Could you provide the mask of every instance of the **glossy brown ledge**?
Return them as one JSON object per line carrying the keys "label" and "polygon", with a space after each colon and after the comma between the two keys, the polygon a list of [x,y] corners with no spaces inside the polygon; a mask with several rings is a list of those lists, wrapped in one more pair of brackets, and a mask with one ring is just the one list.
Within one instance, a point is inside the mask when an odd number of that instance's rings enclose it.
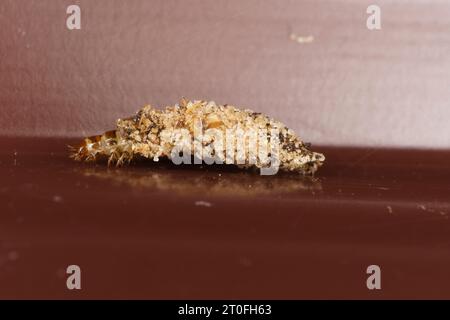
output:
{"label": "glossy brown ledge", "polygon": [[[281,175],[262,177],[255,173],[220,167],[176,167],[167,162],[157,166],[141,163],[129,167],[109,169],[104,164],[78,164],[68,158],[66,146],[78,139],[1,138],[0,175],[0,202],[2,206],[0,217],[0,298],[7,298],[280,298],[450,298],[450,197],[450,151],[315,147],[319,151],[327,154],[327,162],[314,179]],[[78,264],[82,269],[82,291],[68,291],[65,286],[65,268],[70,264]],[[382,272],[382,291],[367,291],[365,269],[372,264],[380,265]]]}

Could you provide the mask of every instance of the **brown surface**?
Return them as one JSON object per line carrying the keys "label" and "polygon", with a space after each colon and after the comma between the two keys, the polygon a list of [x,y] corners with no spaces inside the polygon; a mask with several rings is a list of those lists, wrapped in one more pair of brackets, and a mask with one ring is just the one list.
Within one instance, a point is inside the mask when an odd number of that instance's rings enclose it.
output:
{"label": "brown surface", "polygon": [[[450,144],[449,107],[450,62],[450,1],[375,1],[382,9],[382,31],[369,31],[366,27],[366,9],[372,0],[319,1],[275,0],[271,1],[249,0],[134,1],[108,0],[85,1],[21,0],[1,0],[0,5],[0,135],[80,136],[110,129],[117,118],[130,116],[145,103],[153,103],[159,106],[175,103],[181,97],[211,99],[218,102],[246,106],[265,112],[286,123],[307,140],[317,144],[350,145],[419,146],[448,148]],[[82,30],[70,31],[65,27],[66,6],[78,2],[82,11]],[[303,36],[314,35],[314,41],[303,46],[289,39],[290,32]]]}
{"label": "brown surface", "polygon": [[[0,138],[0,298],[399,298],[450,298],[450,172],[449,151],[376,149],[372,146],[450,148],[450,89],[450,38],[449,27],[450,1],[376,1],[382,8],[382,31],[368,31],[365,26],[367,6],[374,1],[298,1],[218,0],[98,1],[4,0],[0,1],[0,136],[30,136],[26,138]],[[269,177],[220,168],[176,168],[168,164],[150,165],[143,163],[120,169],[73,163],[67,156],[67,137],[95,134],[113,128],[116,118],[129,116],[148,101],[160,106],[176,102],[182,96],[250,107],[279,119],[315,145],[367,146],[363,149],[315,147],[326,154],[327,162],[315,181],[284,175]],[[82,267],[82,292],[69,292],[65,286],[65,268],[72,263]],[[82,9],[82,30],[70,31],[65,28],[66,6],[77,2]],[[366,290],[366,266],[377,263],[382,269],[382,291],[374,292]],[[312,43],[302,45],[291,40],[290,33],[315,37]],[[197,206],[196,201],[205,201],[212,206]]]}
{"label": "brown surface", "polygon": [[[68,160],[66,146],[71,140],[0,139],[2,147],[0,159],[0,202],[2,206],[0,218],[0,298],[228,298],[450,298],[450,212],[449,191],[450,167],[448,163],[449,151],[434,152],[377,149],[315,148],[327,154],[327,165],[320,170],[316,181],[285,175],[263,177],[249,173],[206,166],[203,170],[142,163],[130,167],[109,170],[103,165],[84,165]],[[79,264],[82,269],[82,292],[71,292],[66,289],[64,269],[68,264]],[[371,264],[379,264],[382,270],[382,291],[367,291],[365,268]],[[200,200],[212,203],[211,207],[195,205]]]}

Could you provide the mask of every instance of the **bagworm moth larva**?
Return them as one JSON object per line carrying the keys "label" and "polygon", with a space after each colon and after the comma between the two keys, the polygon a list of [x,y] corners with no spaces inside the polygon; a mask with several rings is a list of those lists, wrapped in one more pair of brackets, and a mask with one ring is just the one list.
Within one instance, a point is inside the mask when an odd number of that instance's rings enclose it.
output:
{"label": "bagworm moth larva", "polygon": [[242,110],[229,105],[218,105],[211,101],[189,101],[183,98],[178,105],[168,107],[164,110],[158,110],[148,105],[142,108],[134,117],[118,120],[116,129],[97,136],[85,138],[80,146],[72,149],[72,156],[75,160],[84,161],[94,161],[102,158],[107,159],[109,164],[123,165],[138,157],[150,158],[157,162],[162,157],[168,158],[175,162],[175,158],[190,151],[189,158],[184,158],[184,163],[190,163],[191,155],[198,159],[205,159],[205,153],[217,163],[234,164],[244,168],[254,167],[261,168],[266,168],[275,162],[280,170],[298,172],[304,174],[313,174],[322,164],[325,159],[324,155],[309,150],[309,145],[305,143],[290,129],[283,124],[270,118],[265,115],[248,110]]}

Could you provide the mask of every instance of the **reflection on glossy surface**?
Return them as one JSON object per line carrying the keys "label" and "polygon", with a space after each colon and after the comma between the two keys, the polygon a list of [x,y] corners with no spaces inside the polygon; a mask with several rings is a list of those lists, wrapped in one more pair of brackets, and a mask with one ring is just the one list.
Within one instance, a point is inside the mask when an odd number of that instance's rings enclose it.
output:
{"label": "reflection on glossy surface", "polygon": [[139,188],[146,188],[158,191],[174,192],[179,196],[197,194],[203,194],[219,196],[242,196],[271,194],[272,195],[305,191],[316,192],[321,191],[320,179],[306,176],[294,175],[277,175],[269,177],[264,177],[255,172],[248,172],[228,169],[223,167],[217,168],[206,168],[194,170],[182,170],[188,168],[174,168],[173,164],[159,165],[149,163],[150,168],[136,167],[108,169],[103,167],[83,168],[78,171],[86,177],[93,177],[108,181],[116,186]]}

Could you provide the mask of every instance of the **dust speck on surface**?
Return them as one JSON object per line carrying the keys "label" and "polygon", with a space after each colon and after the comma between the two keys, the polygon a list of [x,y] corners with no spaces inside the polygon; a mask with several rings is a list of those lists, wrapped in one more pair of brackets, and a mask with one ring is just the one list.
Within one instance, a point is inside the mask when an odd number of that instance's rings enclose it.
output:
{"label": "dust speck on surface", "polygon": [[200,201],[195,201],[195,205],[198,206],[211,207],[212,205],[212,203],[206,201],[198,200]]}
{"label": "dust speck on surface", "polygon": [[417,205],[417,208],[422,210],[426,211],[427,209],[425,205]]}
{"label": "dust speck on surface", "polygon": [[312,43],[314,40],[314,36],[310,35],[306,36],[301,36],[294,33],[291,33],[289,37],[290,39],[291,40],[301,44],[305,44]]}
{"label": "dust speck on surface", "polygon": [[63,200],[63,198],[62,197],[58,195],[54,195],[52,199],[53,201],[53,202],[57,203],[61,203]]}
{"label": "dust speck on surface", "polygon": [[393,211],[392,207],[388,205],[387,207],[386,207],[389,213],[392,214],[393,212]]}
{"label": "dust speck on surface", "polygon": [[16,261],[19,257],[19,255],[17,251],[12,251],[8,253],[8,259],[11,261]]}

